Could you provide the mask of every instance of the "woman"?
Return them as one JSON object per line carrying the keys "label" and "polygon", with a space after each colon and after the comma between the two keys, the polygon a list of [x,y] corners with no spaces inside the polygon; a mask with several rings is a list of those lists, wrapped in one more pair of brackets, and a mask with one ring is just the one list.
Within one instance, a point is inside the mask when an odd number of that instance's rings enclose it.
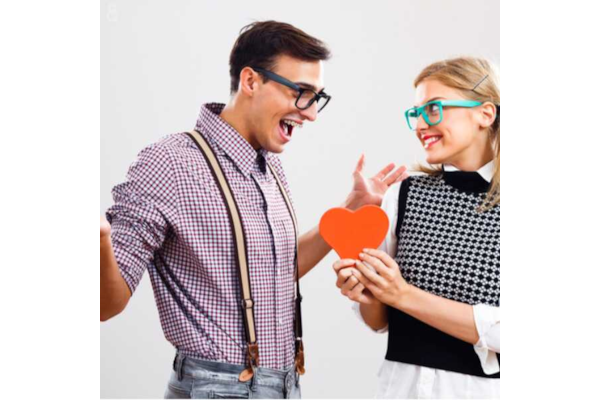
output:
{"label": "woman", "polygon": [[381,204],[390,219],[390,230],[380,250],[365,249],[359,260],[339,260],[334,265],[342,293],[357,303],[358,315],[376,332],[389,332],[387,353],[379,375],[378,398],[499,398],[500,307],[500,128],[499,113],[500,95],[497,76],[492,65],[484,59],[463,57],[434,63],[423,70],[415,80],[416,106],[406,111],[406,121],[423,145],[429,167],[420,167],[424,175],[412,177],[391,187]]}

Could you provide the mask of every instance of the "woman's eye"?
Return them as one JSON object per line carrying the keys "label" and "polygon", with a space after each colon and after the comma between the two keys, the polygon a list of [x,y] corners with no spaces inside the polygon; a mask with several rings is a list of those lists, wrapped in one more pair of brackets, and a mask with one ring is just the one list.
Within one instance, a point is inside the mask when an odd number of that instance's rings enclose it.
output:
{"label": "woman's eye", "polygon": [[428,106],[428,114],[432,114],[434,115],[439,113],[439,105],[435,104],[433,104]]}

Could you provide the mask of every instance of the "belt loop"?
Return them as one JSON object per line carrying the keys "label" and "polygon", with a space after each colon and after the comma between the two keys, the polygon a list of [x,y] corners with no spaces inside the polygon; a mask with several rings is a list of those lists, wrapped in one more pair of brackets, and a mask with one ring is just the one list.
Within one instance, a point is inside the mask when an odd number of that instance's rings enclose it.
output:
{"label": "belt loop", "polygon": [[250,387],[251,392],[255,392],[256,390],[258,369],[256,366],[252,365],[253,377],[252,375]]}
{"label": "belt loop", "polygon": [[297,371],[296,373],[295,368],[293,369],[288,370],[284,377],[283,386],[283,395],[285,399],[288,399],[293,391],[293,387],[296,385],[296,381]]}
{"label": "belt loop", "polygon": [[181,381],[183,378],[183,365],[185,358],[186,357],[178,353],[176,357],[175,364],[175,371],[177,374],[178,381]]}

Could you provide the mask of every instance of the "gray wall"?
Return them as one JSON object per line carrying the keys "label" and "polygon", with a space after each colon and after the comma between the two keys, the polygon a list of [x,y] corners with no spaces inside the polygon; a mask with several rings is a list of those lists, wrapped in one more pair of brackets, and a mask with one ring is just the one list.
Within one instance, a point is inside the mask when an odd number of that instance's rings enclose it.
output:
{"label": "gray wall", "polygon": [[[500,30],[499,1],[462,0],[442,1],[307,1],[297,2],[269,1],[101,1],[101,213],[112,204],[110,189],[123,180],[128,167],[140,149],[164,135],[193,128],[200,104],[211,101],[228,102],[228,55],[241,27],[255,20],[273,19],[291,23],[326,42],[335,56],[325,67],[326,89],[334,98],[316,122],[295,133],[282,158],[293,193],[301,230],[306,231],[315,225],[325,210],[341,203],[350,188],[352,171],[361,152],[366,154],[366,171],[369,176],[390,161],[411,165],[423,159],[423,152],[404,122],[403,111],[413,104],[412,80],[425,65],[436,60],[458,55],[479,55],[500,63]],[[331,267],[336,258],[332,252],[302,282],[304,331],[308,373],[303,377],[303,396],[307,398],[372,398],[376,385],[376,374],[385,354],[386,336],[373,334],[358,322],[351,310],[349,301],[338,293]],[[163,396],[174,352],[162,334],[150,283],[146,274],[127,308],[121,315],[101,325],[101,398],[158,398]]]}

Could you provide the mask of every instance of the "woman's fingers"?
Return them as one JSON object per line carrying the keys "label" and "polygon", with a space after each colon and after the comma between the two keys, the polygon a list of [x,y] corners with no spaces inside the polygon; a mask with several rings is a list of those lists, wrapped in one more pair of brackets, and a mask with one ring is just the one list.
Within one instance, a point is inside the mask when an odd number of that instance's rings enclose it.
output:
{"label": "woman's fingers", "polygon": [[344,268],[337,273],[337,277],[336,286],[341,289],[342,287],[346,282],[352,275],[352,270],[349,268]]}
{"label": "woman's fingers", "polygon": [[341,289],[341,293],[345,296],[349,297],[348,296],[356,286],[360,284],[357,278],[353,276],[350,276],[342,286]]}
{"label": "woman's fingers", "polygon": [[[343,287],[342,290],[342,294],[349,298],[351,300],[359,303],[368,304],[373,304],[374,302],[373,297],[363,283],[362,284],[356,276],[351,276]],[[358,274],[358,271],[354,270],[354,274]]]}
{"label": "woman's fingers", "polygon": [[362,293],[365,288],[363,284],[359,282],[357,278],[353,277],[351,279],[356,282],[356,284],[349,292],[347,296],[350,299],[354,301],[358,301],[358,300],[362,294]]}
{"label": "woman's fingers", "polygon": [[398,266],[394,259],[385,252],[377,249],[364,249],[364,253],[371,256],[378,258],[383,264],[389,268],[398,268]]}
{"label": "woman's fingers", "polygon": [[390,172],[394,169],[395,165],[394,163],[390,163],[380,171],[374,177],[374,179],[378,179],[383,181]]}
{"label": "woman's fingers", "polygon": [[338,275],[338,286],[341,290],[343,295],[353,301],[358,303],[370,305],[375,303],[374,297],[362,282],[370,282],[360,271],[354,268],[348,268],[340,271]]}
{"label": "woman's fingers", "polygon": [[372,283],[371,285],[361,279],[361,283],[364,283],[368,288],[374,284],[375,285],[381,287],[385,286],[386,280],[380,276],[375,272],[374,272],[361,261],[356,261],[356,267],[362,274],[365,277]]}
{"label": "woman's fingers", "polygon": [[410,175],[406,172],[404,172],[399,178],[398,177],[394,183],[400,182],[406,180]]}
{"label": "woman's fingers", "polygon": [[401,166],[392,173],[387,176],[383,181],[385,184],[389,186],[398,181],[399,177],[400,177],[404,174],[407,169],[407,167],[405,166]]}
{"label": "woman's fingers", "polygon": [[360,157],[354,172],[355,174],[358,173],[358,174],[362,173],[362,171],[364,167],[365,162],[365,158],[364,154],[361,154],[361,157]]}
{"label": "woman's fingers", "polygon": [[[359,295],[358,295],[357,299],[352,299],[360,303],[367,304],[373,304],[374,302],[373,296],[367,286],[375,288],[374,283],[364,276],[359,270],[355,268],[351,268],[353,277],[357,279],[362,288]],[[356,287],[352,290],[357,290]]]}
{"label": "woman's fingers", "polygon": [[356,265],[356,260],[351,260],[348,259],[344,260],[340,260],[333,264],[333,270],[335,271],[336,275],[341,269],[351,267],[355,265]]}
{"label": "woman's fingers", "polygon": [[365,287],[361,292],[361,293],[356,301],[362,304],[375,304],[376,301],[373,295],[369,290],[369,289]]}
{"label": "woman's fingers", "polygon": [[369,265],[373,266],[378,274],[388,280],[391,280],[393,276],[392,275],[389,267],[384,264],[380,259],[365,253],[361,253],[359,256],[362,261],[366,261]]}

